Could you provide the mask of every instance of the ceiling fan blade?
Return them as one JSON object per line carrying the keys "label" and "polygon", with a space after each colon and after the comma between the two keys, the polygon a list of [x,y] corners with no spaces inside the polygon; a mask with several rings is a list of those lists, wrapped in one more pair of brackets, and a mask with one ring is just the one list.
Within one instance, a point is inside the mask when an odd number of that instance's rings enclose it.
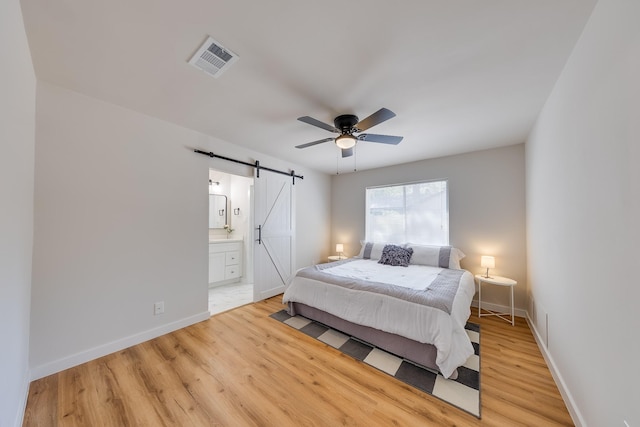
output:
{"label": "ceiling fan blade", "polygon": [[396,114],[386,108],[382,108],[359,122],[356,126],[359,132],[366,130],[374,126],[392,118],[396,116]]}
{"label": "ceiling fan blade", "polygon": [[348,157],[352,156],[354,152],[353,147],[350,148],[342,149],[342,158]]}
{"label": "ceiling fan blade", "polygon": [[363,141],[397,145],[402,141],[403,137],[398,136],[394,136],[374,134],[360,134],[357,139]]}
{"label": "ceiling fan blade", "polygon": [[313,118],[308,116],[302,116],[304,117],[300,117],[296,120],[312,125],[328,131],[336,133],[340,133],[340,131],[333,126],[330,125]]}
{"label": "ceiling fan blade", "polygon": [[323,143],[325,142],[332,141],[335,139],[333,138],[327,138],[323,139],[307,143],[296,146],[294,147],[300,149],[305,148]]}

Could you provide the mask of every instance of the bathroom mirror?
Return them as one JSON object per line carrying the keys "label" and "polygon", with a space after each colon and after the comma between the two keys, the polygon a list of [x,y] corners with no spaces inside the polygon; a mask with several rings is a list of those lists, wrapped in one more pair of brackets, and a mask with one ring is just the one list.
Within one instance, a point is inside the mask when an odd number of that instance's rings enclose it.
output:
{"label": "bathroom mirror", "polygon": [[228,219],[227,198],[225,195],[209,194],[209,228],[214,229],[223,229],[225,224],[228,224]]}

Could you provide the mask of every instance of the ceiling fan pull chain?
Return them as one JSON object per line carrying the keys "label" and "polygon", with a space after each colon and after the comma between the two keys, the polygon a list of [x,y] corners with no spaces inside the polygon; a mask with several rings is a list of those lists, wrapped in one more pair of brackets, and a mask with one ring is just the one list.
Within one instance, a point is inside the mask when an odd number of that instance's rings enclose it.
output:
{"label": "ceiling fan pull chain", "polygon": [[357,170],[357,146],[354,146],[354,172],[358,171]]}

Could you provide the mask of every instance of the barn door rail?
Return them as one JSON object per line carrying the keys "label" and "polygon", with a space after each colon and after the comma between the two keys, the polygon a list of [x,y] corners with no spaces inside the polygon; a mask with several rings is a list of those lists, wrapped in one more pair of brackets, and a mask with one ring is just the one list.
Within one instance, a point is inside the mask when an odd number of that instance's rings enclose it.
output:
{"label": "barn door rail", "polygon": [[256,160],[255,163],[251,163],[215,154],[212,152],[206,152],[195,148],[194,152],[201,154],[206,155],[213,158],[217,158],[252,167],[256,168],[257,172],[257,177],[259,178],[261,169],[264,170],[284,175],[291,176],[293,181],[293,185],[295,185],[295,178],[304,179],[303,175],[296,175],[294,170],[287,172],[274,169],[260,165],[260,161]]}

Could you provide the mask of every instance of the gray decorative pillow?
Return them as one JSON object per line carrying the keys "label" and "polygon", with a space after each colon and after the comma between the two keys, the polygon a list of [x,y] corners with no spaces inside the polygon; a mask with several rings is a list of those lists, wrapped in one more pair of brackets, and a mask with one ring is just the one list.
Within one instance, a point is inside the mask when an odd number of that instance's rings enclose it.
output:
{"label": "gray decorative pillow", "polygon": [[400,246],[394,245],[385,245],[380,259],[377,263],[384,264],[394,266],[399,266],[408,267],[413,252],[413,248],[404,248]]}

